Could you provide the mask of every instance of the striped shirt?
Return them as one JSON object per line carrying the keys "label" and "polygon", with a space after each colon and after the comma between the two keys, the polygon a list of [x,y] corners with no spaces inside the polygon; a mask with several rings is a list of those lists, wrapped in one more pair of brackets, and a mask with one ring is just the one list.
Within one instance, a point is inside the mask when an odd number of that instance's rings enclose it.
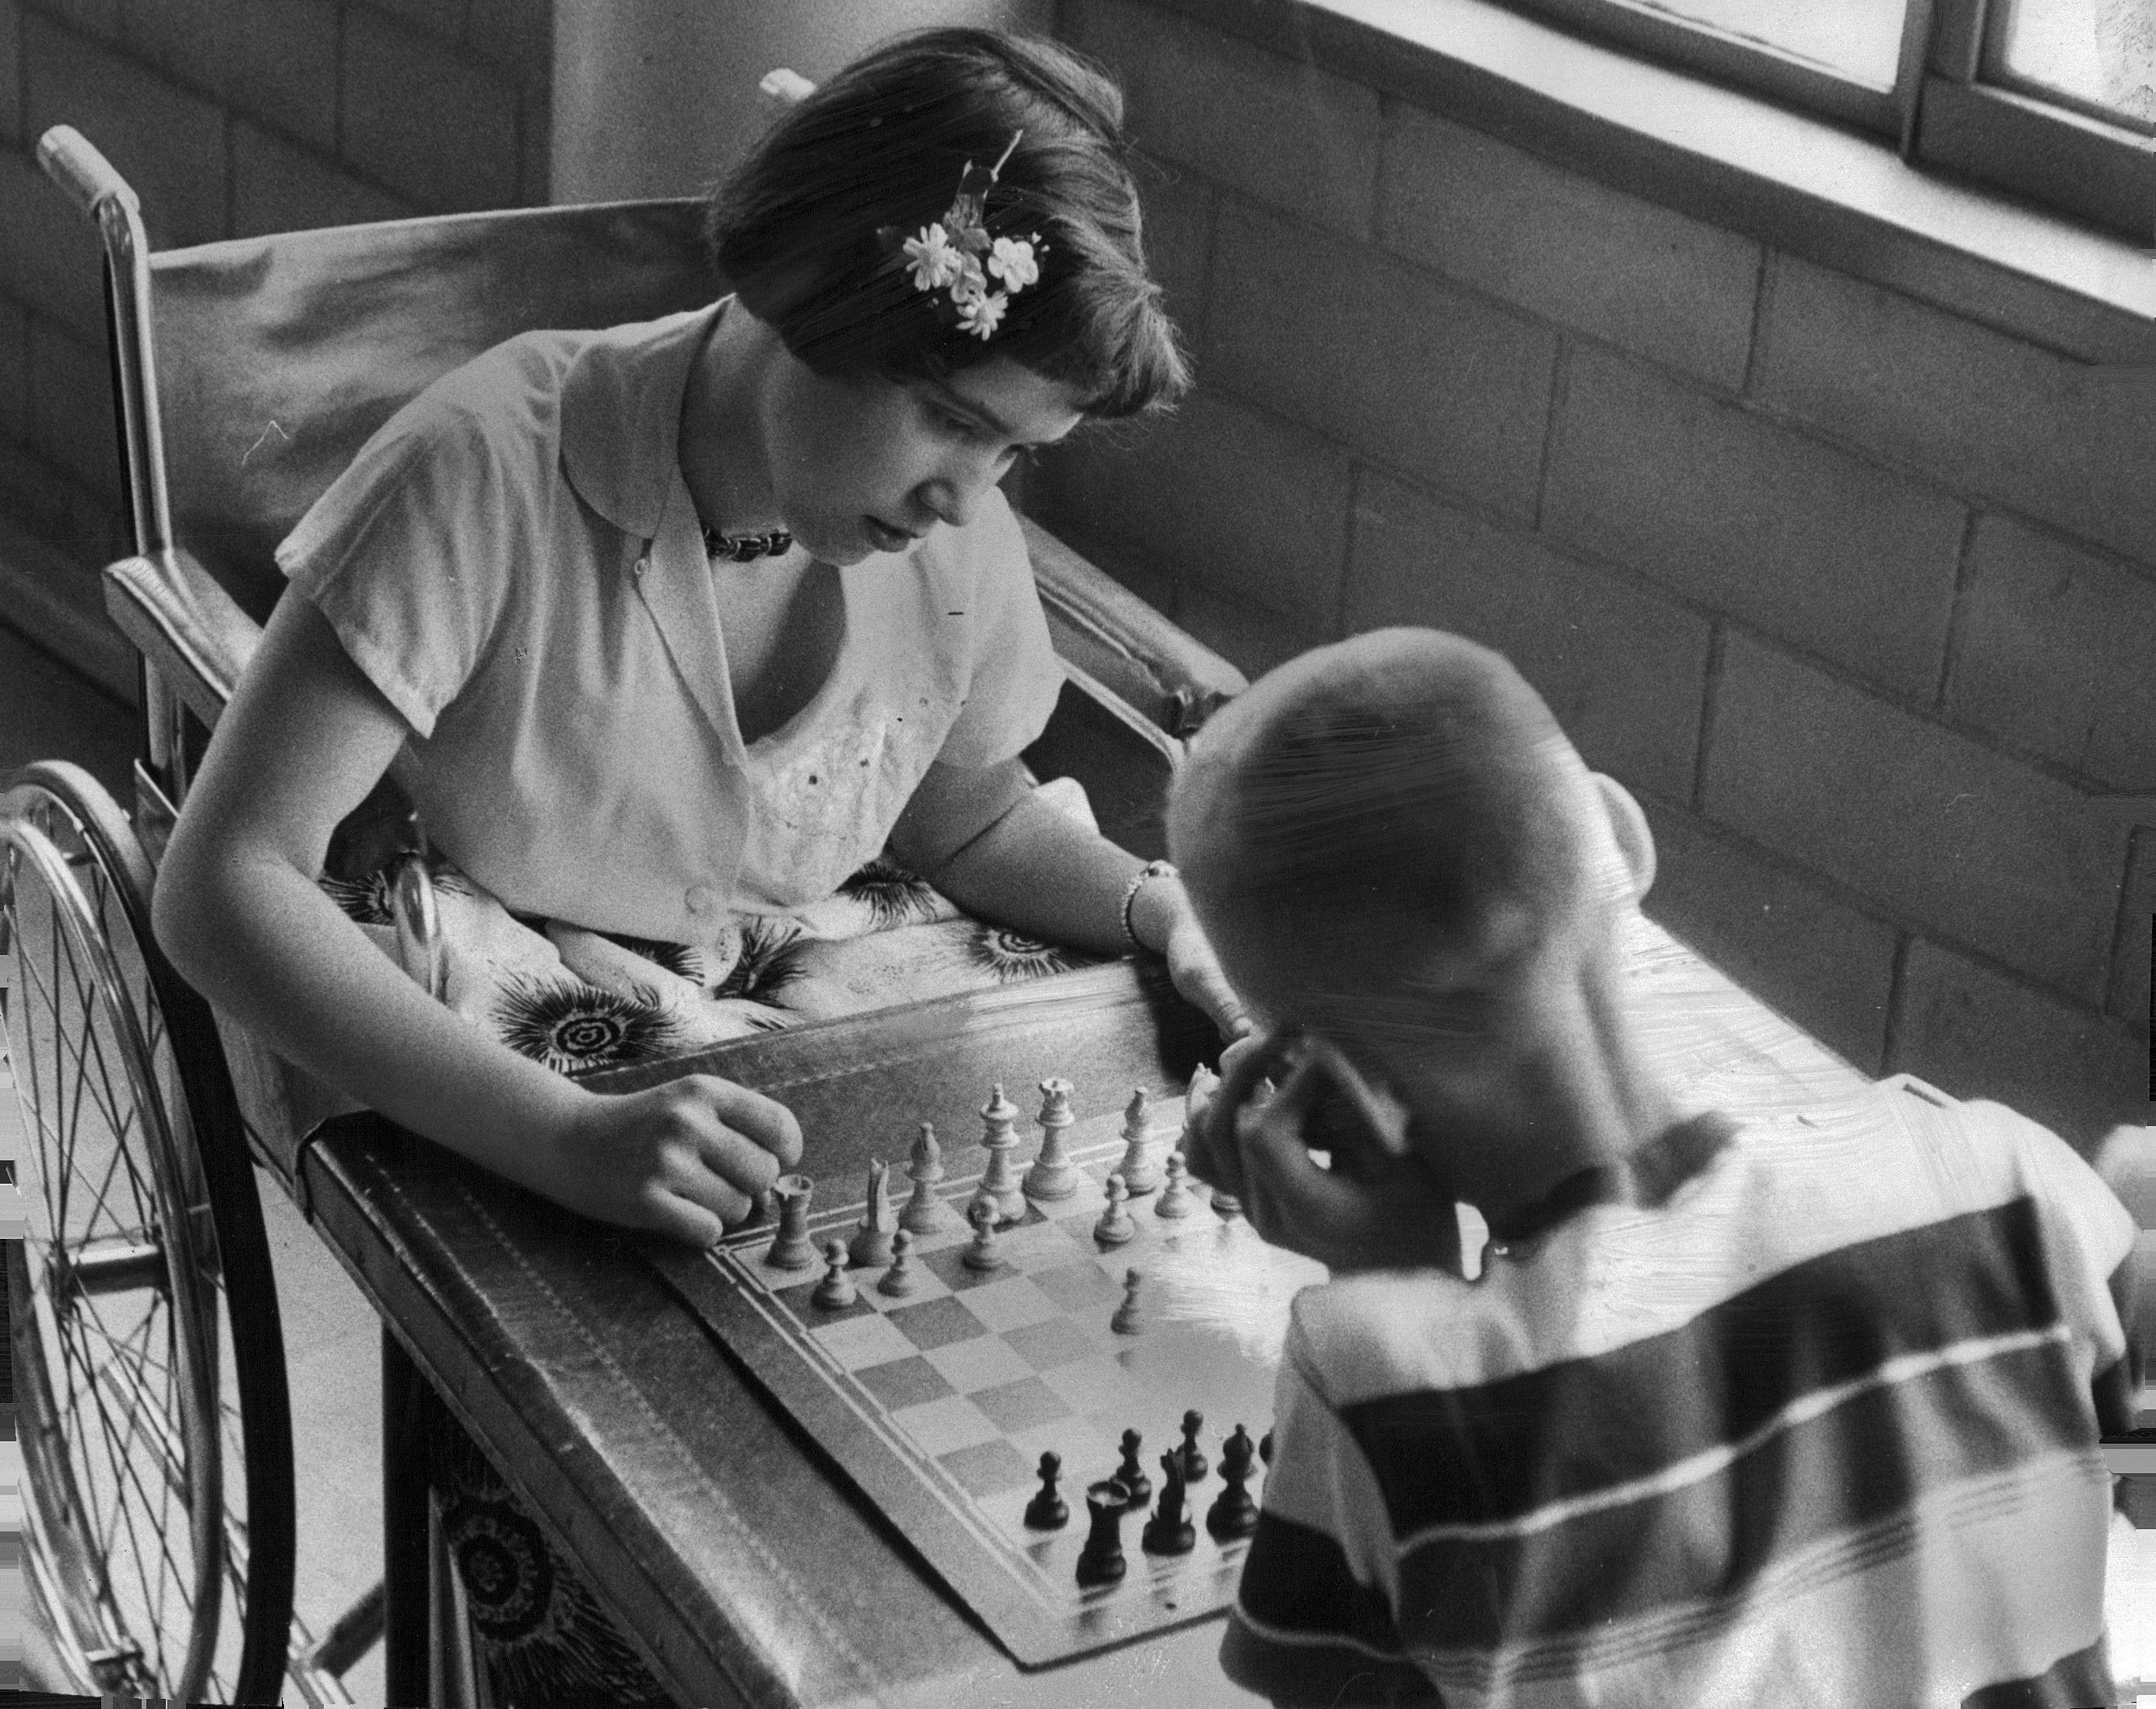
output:
{"label": "striped shirt", "polygon": [[1299,1296],[1280,1375],[1274,1460],[1222,1659],[1231,1677],[1284,1703],[1428,1703],[1522,1709],[1923,1706],[2061,1709],[2112,1701],[2101,1616],[2109,1491],[2097,1434],[2123,1426],[2125,1331],[2110,1287],[2135,1238],[2125,1209],[2062,1141],[2005,1108],[1881,1086],[1839,1110],[1717,1132],[1659,1202],[1589,1204],[1495,1260],[1475,1282],[1440,1271],[1350,1275]]}

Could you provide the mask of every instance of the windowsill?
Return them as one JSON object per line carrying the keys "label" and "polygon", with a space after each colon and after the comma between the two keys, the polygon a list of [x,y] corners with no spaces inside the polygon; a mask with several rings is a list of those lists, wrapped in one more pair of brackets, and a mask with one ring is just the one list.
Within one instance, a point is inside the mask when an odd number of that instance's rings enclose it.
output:
{"label": "windowsill", "polygon": [[2156,256],[2133,244],[1906,165],[1887,143],[1583,40],[1481,0],[1148,0],[1279,52],[1464,122],[1602,182],[1841,272],[1861,277],[2065,355],[2092,362],[2156,363]]}

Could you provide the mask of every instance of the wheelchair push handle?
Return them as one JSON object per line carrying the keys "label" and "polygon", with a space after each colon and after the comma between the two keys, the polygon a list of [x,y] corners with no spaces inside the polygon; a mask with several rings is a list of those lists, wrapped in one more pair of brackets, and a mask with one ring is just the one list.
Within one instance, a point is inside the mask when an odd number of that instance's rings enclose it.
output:
{"label": "wheelchair push handle", "polygon": [[47,131],[39,141],[37,151],[39,162],[48,176],[66,192],[84,214],[95,220],[106,200],[116,198],[126,208],[139,214],[140,206],[136,192],[96,147],[72,126],[59,124]]}

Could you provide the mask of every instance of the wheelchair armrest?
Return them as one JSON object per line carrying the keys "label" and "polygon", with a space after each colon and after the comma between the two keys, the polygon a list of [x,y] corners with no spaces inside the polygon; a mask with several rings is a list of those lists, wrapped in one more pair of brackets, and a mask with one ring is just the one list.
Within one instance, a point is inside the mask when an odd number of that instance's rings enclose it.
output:
{"label": "wheelchair armrest", "polygon": [[1171,736],[1188,738],[1220,705],[1247,687],[1247,680],[1235,667],[1028,518],[1019,519],[1059,654],[1091,680],[1112,691]]}
{"label": "wheelchair armrest", "polygon": [[103,572],[107,610],[116,624],[206,727],[214,728],[261,636],[261,630],[201,563],[184,550],[171,549],[117,561]]}

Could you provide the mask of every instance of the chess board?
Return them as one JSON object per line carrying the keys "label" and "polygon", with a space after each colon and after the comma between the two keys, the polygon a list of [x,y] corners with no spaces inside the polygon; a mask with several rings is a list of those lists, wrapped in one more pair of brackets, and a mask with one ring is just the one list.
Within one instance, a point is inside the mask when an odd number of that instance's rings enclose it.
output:
{"label": "chess board", "polygon": [[[877,1291],[881,1269],[855,1270],[855,1303],[833,1310],[812,1303],[825,1267],[782,1271],[763,1262],[774,1234],[769,1224],[732,1235],[707,1255],[669,1262],[669,1280],[1022,1665],[1043,1665],[1217,1613],[1231,1603],[1245,1541],[1216,1542],[1205,1527],[1206,1511],[1221,1491],[1221,1445],[1239,1423],[1257,1440],[1270,1427],[1275,1373],[1293,1295],[1326,1276],[1322,1266],[1265,1245],[1240,1217],[1219,1215],[1195,1181],[1194,1214],[1177,1220],[1158,1217],[1158,1190],[1129,1201],[1137,1234],[1123,1246],[1103,1246],[1091,1232],[1106,1203],[1102,1182],[1125,1155],[1113,1116],[1082,1121],[1069,1131],[1066,1154],[1081,1174],[1075,1197],[1029,1208],[997,1237],[1004,1267],[983,1275],[962,1261],[973,1234],[955,1214],[949,1230],[915,1238],[916,1291],[900,1299]],[[1122,1522],[1126,1577],[1107,1588],[1081,1589],[1075,1564],[1088,1533],[1086,1486],[1115,1474],[1125,1429],[1142,1432],[1141,1464],[1160,1496],[1160,1455],[1180,1443],[1183,1415],[1195,1408],[1205,1419],[1199,1442],[1211,1467],[1187,1492],[1197,1546],[1183,1556],[1152,1556],[1141,1547],[1145,1513],[1132,1508]],[[815,1245],[850,1237],[865,1208],[866,1180],[819,1182],[808,1224]],[[1024,1522],[1044,1450],[1060,1455],[1069,1520],[1058,1530],[1033,1530]],[[1144,1327],[1133,1336],[1111,1328],[1129,1269],[1140,1270]],[[1163,1157],[1180,1129],[1180,1100],[1153,1106],[1153,1156]],[[978,1172],[940,1183],[939,1196],[961,1214],[979,1180]],[[906,1198],[902,1144],[891,1157],[894,1211]],[[1038,1150],[1039,1129],[1020,1121],[1021,1166]],[[1261,1465],[1248,1486],[1261,1496]]]}

